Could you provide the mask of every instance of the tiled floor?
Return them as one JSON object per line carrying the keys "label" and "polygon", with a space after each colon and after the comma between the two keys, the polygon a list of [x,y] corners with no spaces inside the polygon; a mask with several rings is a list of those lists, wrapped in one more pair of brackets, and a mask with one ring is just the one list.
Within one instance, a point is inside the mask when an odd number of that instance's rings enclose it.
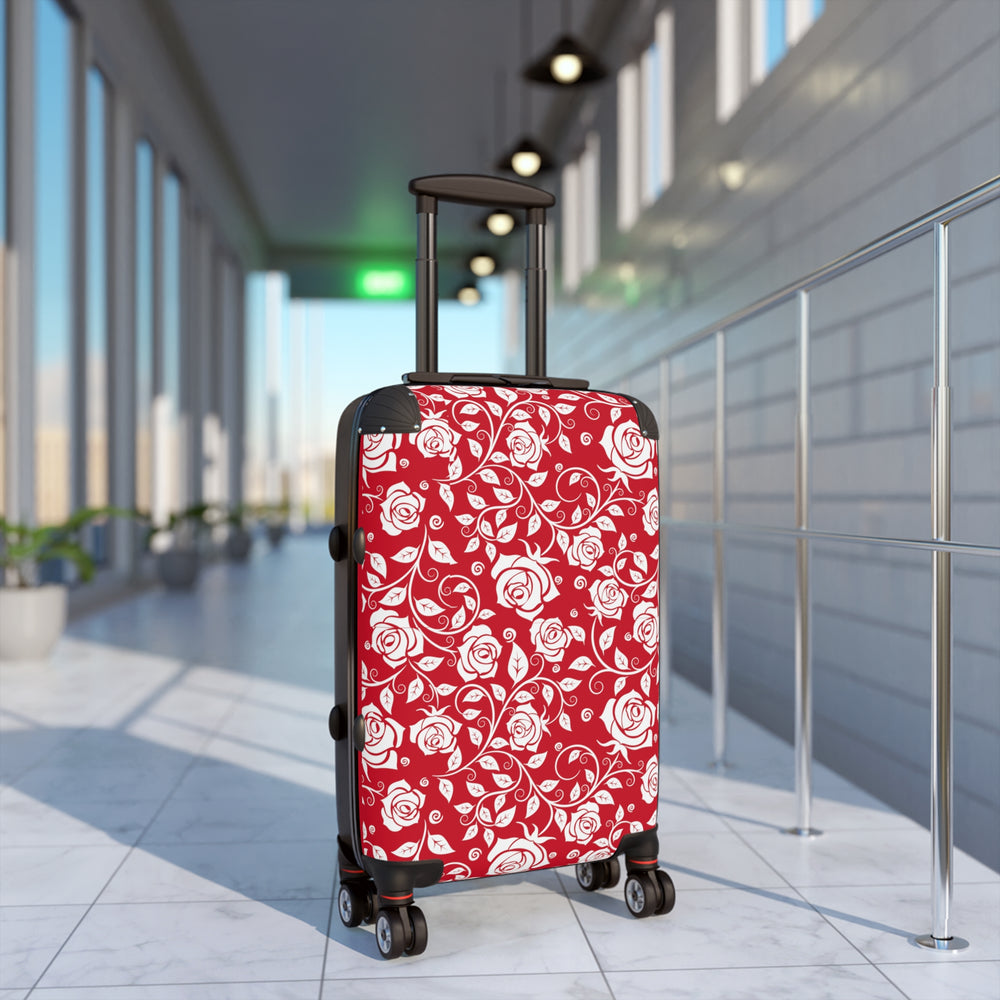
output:
{"label": "tiled floor", "polygon": [[19,664],[0,667],[0,769],[0,1000],[220,1000],[547,997],[616,998],[797,998],[951,1000],[1000,998],[1000,875],[957,853],[952,928],[973,942],[966,952],[939,955],[916,947],[912,936],[930,930],[929,834],[821,767],[816,767],[814,821],[826,834],[808,842],[779,832],[794,820],[790,748],[734,714],[730,718],[731,771],[720,777],[705,767],[711,740],[710,704],[704,693],[674,679],[660,785],[661,860],[677,884],[678,902],[672,915],[635,922],[625,911],[620,889],[585,895],[570,872],[544,872],[459,890],[448,885],[418,893],[431,933],[425,955],[388,963],[378,960],[371,928],[344,929],[334,913],[334,781],[326,722],[332,687],[331,569],[322,537],[290,539],[277,553],[259,547],[248,566],[210,566],[192,596],[151,591],[75,623],[48,665]]}

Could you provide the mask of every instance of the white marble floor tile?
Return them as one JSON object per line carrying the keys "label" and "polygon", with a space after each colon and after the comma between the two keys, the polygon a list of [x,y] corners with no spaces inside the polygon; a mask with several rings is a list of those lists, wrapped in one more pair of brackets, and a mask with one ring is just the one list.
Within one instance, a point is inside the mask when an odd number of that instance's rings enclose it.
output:
{"label": "white marble floor tile", "polygon": [[[791,787],[775,788],[743,780],[734,775],[723,777],[694,775],[690,772],[682,772],[706,806],[715,811],[733,830],[786,829],[797,823],[797,798]],[[856,790],[840,799],[814,794],[812,806],[812,824],[823,831],[857,829],[913,829],[918,825],[864,793]]]}
{"label": "white marble floor tile", "polygon": [[607,977],[616,1000],[726,1000],[874,1000],[904,1000],[905,996],[872,965],[842,965],[838,966],[784,966],[760,968],[672,970],[667,974],[660,972],[612,972]]}
{"label": "white marble floor tile", "polygon": [[679,894],[674,911],[667,915],[635,920],[627,913],[622,892],[570,893],[570,899],[604,971],[691,969],[784,965],[793,954],[798,965],[858,964],[859,952],[792,890],[766,889],[742,891],[733,889],[707,890]]}
{"label": "white marble floor tile", "polygon": [[4,847],[0,848],[0,906],[88,904],[95,900],[130,850],[127,846]]}
{"label": "white marble floor tile", "polygon": [[883,974],[901,989],[910,1000],[996,1000],[1000,995],[1000,961],[966,961],[959,963],[929,964],[925,963],[897,964],[887,964],[879,966]]}
{"label": "white marble floor tile", "polygon": [[524,974],[598,972],[597,964],[567,898],[556,893],[512,895],[500,893],[493,895],[487,890],[421,897],[418,903],[428,922],[428,948],[423,955],[385,963],[378,955],[373,927],[345,928],[335,915],[332,923],[324,980],[363,979],[380,980],[423,977],[519,975]]}
{"label": "white marble floor tile", "polygon": [[131,844],[135,842],[160,806],[160,801],[99,801],[65,802],[58,808],[9,787],[0,792],[0,841],[5,847],[122,844]]}
{"label": "white marble floor tile", "polygon": [[470,1000],[548,1000],[612,1000],[612,996],[601,973],[519,975],[461,976],[437,976],[383,980],[356,979],[344,980],[328,979],[324,984],[324,998],[359,1000]]}
{"label": "white marble floor tile", "polygon": [[32,797],[58,807],[64,803],[94,801],[164,800],[177,784],[192,760],[185,755],[178,757],[171,752],[160,760],[131,757],[127,751],[129,744],[126,740],[122,745],[123,753],[119,763],[93,766],[66,761],[40,764],[21,777],[12,787]]}
{"label": "white marble floor tile", "polygon": [[233,843],[273,841],[306,841],[327,834],[333,840],[336,829],[336,810],[334,797],[308,792],[290,794],[283,788],[283,794],[268,794],[269,785],[262,783],[260,796],[232,797],[224,785],[220,785],[219,796],[213,799],[170,799],[140,841],[145,846],[167,843]]}
{"label": "white marble floor tile", "polygon": [[963,951],[940,953],[914,944],[914,937],[931,931],[931,895],[928,883],[906,886],[828,887],[803,888],[801,894],[873,963],[930,963],[941,965],[953,962],[1000,960],[1000,883],[955,885],[952,901],[950,928],[952,933],[970,941],[970,948]]}
{"label": "white marble floor tile", "polygon": [[758,887],[787,888],[786,881],[735,833],[671,833],[660,830],[659,837],[659,850],[660,866],[669,872],[679,893],[691,889]]}
{"label": "white marble floor tile", "polygon": [[86,912],[87,906],[28,906],[24,907],[0,907],[0,988],[11,989],[32,987]]}
{"label": "white marble floor tile", "polygon": [[724,819],[718,816],[705,804],[692,797],[688,799],[680,797],[671,792],[664,792],[661,785],[658,808],[658,820],[660,836],[670,833],[727,833],[732,832]]}
{"label": "white marble floor tile", "polygon": [[39,765],[65,740],[72,734],[72,730],[44,728],[29,724],[0,710],[0,782],[13,783],[29,769]]}
{"label": "white marble floor tile", "polygon": [[[929,830],[911,829],[852,831],[829,831],[816,838],[807,839],[772,833],[744,833],[745,840],[794,886],[915,884],[930,879],[931,841]],[[1000,875],[956,849],[954,859],[955,883],[1000,881]]]}
{"label": "white marble floor tile", "polygon": [[[254,982],[188,983],[177,985],[73,987],[69,988],[39,988],[31,995],[39,1000],[315,1000],[319,995],[320,983],[306,980],[286,982]],[[350,1000],[345,997],[338,1000]]]}
{"label": "white marble floor tile", "polygon": [[173,902],[242,899],[265,901],[284,899],[330,899],[336,870],[337,850],[334,838],[318,841],[205,844],[165,844],[135,849],[101,895],[99,903]]}
{"label": "white marble floor tile", "polygon": [[26,1000],[29,994],[28,990],[14,989],[12,990],[0,989],[0,1000]]}
{"label": "white marble floor tile", "polygon": [[128,985],[314,980],[320,976],[326,940],[325,936],[330,904],[322,901],[285,901],[278,906],[257,902],[231,901],[225,902],[125,904],[94,905],[38,985],[64,988]]}
{"label": "white marble floor tile", "polygon": [[[311,789],[332,794],[335,786],[333,743],[326,734],[324,738],[324,756],[305,745],[302,753],[292,734],[283,746],[271,746],[250,740],[221,735],[214,736],[206,744],[201,754],[207,759],[228,763],[286,783],[290,786]],[[327,733],[325,723],[319,733]]]}

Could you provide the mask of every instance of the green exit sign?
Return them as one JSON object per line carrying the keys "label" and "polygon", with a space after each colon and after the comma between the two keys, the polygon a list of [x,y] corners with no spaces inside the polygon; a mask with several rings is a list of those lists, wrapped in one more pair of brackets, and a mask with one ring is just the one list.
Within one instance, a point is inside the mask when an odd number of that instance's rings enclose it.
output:
{"label": "green exit sign", "polygon": [[412,297],[413,274],[411,270],[401,268],[373,267],[359,270],[356,275],[355,292],[358,297],[372,299],[398,299]]}

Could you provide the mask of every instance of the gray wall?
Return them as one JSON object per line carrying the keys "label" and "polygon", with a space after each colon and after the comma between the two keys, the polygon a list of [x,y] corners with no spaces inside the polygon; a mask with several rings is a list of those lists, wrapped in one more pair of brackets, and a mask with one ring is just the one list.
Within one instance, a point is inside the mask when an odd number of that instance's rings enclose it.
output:
{"label": "gray wall", "polygon": [[[990,0],[827,0],[827,12],[725,125],[715,120],[715,3],[676,0],[677,163],[675,183],[627,236],[615,232],[614,83],[604,87],[588,110],[602,135],[602,265],[572,302],[556,298],[550,341],[550,371],[629,389],[661,412],[671,491],[661,507],[665,516],[711,520],[714,354],[709,344],[672,361],[668,414],[662,408],[657,360],[671,344],[1000,173],[1000,4]],[[926,237],[814,292],[812,306],[813,528],[927,540],[931,529],[930,489],[933,245]],[[815,543],[813,553],[816,756],[905,813],[928,823],[930,746],[930,555],[886,547]],[[952,225],[952,379],[954,418],[954,539],[1000,546],[1000,205],[996,202]],[[794,527],[795,314],[791,305],[727,331],[727,519],[751,523]],[[1000,862],[1000,559],[962,555],[954,559],[955,842],[996,869]],[[787,738],[792,739],[794,543],[732,538],[727,553],[731,703]],[[674,528],[668,542],[674,667],[707,688],[711,653],[711,541],[702,531]],[[650,7],[639,5],[616,41],[622,61],[643,43]],[[726,192],[715,177],[716,163],[737,156],[749,164],[746,187]],[[639,303],[626,307],[615,273],[621,260],[637,262],[642,290]],[[682,229],[689,239],[682,252],[671,247],[671,236]],[[581,141],[582,123],[566,137],[567,151]]]}

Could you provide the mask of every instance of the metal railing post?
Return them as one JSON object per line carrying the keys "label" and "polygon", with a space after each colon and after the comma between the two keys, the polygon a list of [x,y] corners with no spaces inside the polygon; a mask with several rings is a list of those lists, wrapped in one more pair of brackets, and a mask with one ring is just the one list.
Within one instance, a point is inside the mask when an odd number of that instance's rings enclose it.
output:
{"label": "metal railing post", "polygon": [[712,683],[714,724],[713,729],[713,766],[722,771],[729,766],[726,757],[728,685],[725,560],[724,533],[721,527],[725,516],[726,471],[725,464],[726,439],[725,434],[725,331],[717,330],[715,336],[715,354],[716,376],[714,467],[713,485],[714,551],[714,576],[712,622]]}
{"label": "metal railing post", "polygon": [[[952,593],[951,552],[936,549],[932,554],[932,627],[931,631],[932,699],[931,828],[932,848],[932,933],[917,937],[918,944],[937,950],[960,950],[968,947],[968,941],[950,934],[949,925],[953,881],[952,778],[952,713],[951,698],[952,634],[951,603]],[[935,265],[934,296],[935,321],[932,444],[932,527],[934,541],[951,541],[951,425],[949,307],[949,261],[948,222],[944,221],[935,225],[934,254]]]}
{"label": "metal railing post", "polygon": [[[795,645],[795,784],[797,804],[797,823],[785,832],[805,837],[817,836],[821,832],[811,826],[812,790],[812,651],[809,538],[799,537],[796,541]],[[807,532],[809,525],[810,473],[811,469],[809,292],[803,288],[798,293],[798,407],[795,442],[795,514],[797,529]]]}
{"label": "metal railing post", "polygon": [[[669,718],[671,669],[669,590],[669,541],[667,533],[661,523],[659,566],[660,578],[659,613],[660,665],[660,690],[661,718]],[[660,480],[660,517],[669,504],[671,485],[670,422],[670,357],[663,357],[659,364],[660,434],[659,438]]]}

